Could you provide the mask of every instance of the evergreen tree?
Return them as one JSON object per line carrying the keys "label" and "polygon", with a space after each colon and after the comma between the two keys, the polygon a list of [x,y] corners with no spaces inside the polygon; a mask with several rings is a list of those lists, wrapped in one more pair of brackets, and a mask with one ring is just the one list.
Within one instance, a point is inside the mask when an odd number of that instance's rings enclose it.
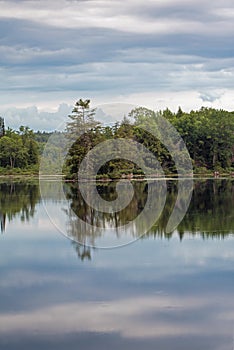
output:
{"label": "evergreen tree", "polygon": [[92,108],[90,108],[90,101],[89,99],[85,100],[80,99],[80,100],[76,102],[71,114],[67,117],[69,117],[71,121],[68,122],[66,127],[67,135],[70,138],[74,139],[74,141],[80,136],[84,134],[101,124],[94,119],[96,109]]}
{"label": "evergreen tree", "polygon": [[90,150],[95,144],[95,129],[96,131],[101,124],[94,119],[96,109],[90,108],[90,100],[84,100],[80,99],[80,100],[76,102],[71,114],[68,117],[72,120],[67,123],[66,132],[67,137],[74,142],[68,153],[68,156],[66,164],[69,168],[69,172],[74,176],[76,176],[78,172],[80,164],[84,157]]}
{"label": "evergreen tree", "polygon": [[0,137],[3,137],[5,134],[5,127],[4,118],[0,117]]}
{"label": "evergreen tree", "polygon": [[30,140],[29,142],[28,149],[28,163],[29,165],[36,164],[38,163],[39,157],[39,150],[38,145],[34,140]]}

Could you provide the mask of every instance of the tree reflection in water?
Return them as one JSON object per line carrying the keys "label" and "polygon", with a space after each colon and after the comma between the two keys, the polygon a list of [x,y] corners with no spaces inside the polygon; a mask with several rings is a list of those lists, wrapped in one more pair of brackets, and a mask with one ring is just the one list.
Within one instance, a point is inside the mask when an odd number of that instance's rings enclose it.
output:
{"label": "tree reflection in water", "polygon": [[[233,232],[234,224],[234,215],[233,211],[234,203],[234,181],[230,180],[225,180],[217,179],[215,180],[195,180],[193,196],[188,210],[184,218],[175,231],[168,234],[165,231],[168,220],[175,204],[178,192],[178,183],[175,179],[167,182],[167,197],[163,212],[160,217],[151,229],[142,237],[151,236],[165,238],[169,239],[172,235],[177,233],[182,241],[185,234],[197,235],[201,235],[204,239],[214,237],[223,238]],[[69,236],[81,244],[73,243],[81,260],[91,257],[90,246],[95,246],[96,242],[101,236],[101,230],[97,230],[100,225],[106,228],[112,227],[116,228],[115,232],[117,237],[124,233],[118,228],[128,223],[132,220],[137,217],[144,207],[150,186],[154,186],[154,181],[148,186],[146,182],[133,182],[134,190],[134,197],[128,206],[123,210],[116,213],[103,213],[95,210],[87,205],[80,193],[77,185],[73,184],[66,187],[66,197],[70,202],[70,209],[67,213],[69,218],[67,227]],[[103,198],[110,202],[116,198],[115,183],[104,183],[97,187],[98,191]],[[141,227],[134,226],[134,230],[130,233],[134,239],[141,235],[142,229],[147,223],[141,222]],[[152,204],[153,209],[161,199],[159,195]],[[87,231],[86,222],[97,227]],[[82,225],[76,219],[76,215],[84,221]],[[183,203],[183,192],[179,201]],[[184,197],[186,194],[186,188],[184,188]]]}
{"label": "tree reflection in water", "polygon": [[[193,196],[188,210],[184,218],[175,231],[168,234],[164,232],[178,195],[177,180],[167,181],[167,192],[166,201],[162,213],[151,229],[141,238],[152,237],[170,238],[174,234],[178,234],[181,240],[186,235],[199,235],[205,239],[210,238],[224,238],[228,235],[233,233],[234,223],[234,180],[217,179],[213,180],[195,180]],[[72,244],[81,260],[91,259],[91,246],[98,246],[98,241],[102,238],[104,227],[107,233],[111,227],[116,239],[120,241],[124,235],[130,237],[129,241],[139,238],[147,225],[148,218],[146,215],[143,220],[136,222],[134,220],[142,211],[145,205],[149,191],[153,190],[156,182],[152,181],[149,186],[145,181],[132,182],[134,189],[134,195],[128,206],[119,212],[109,213],[96,210],[87,205],[80,192],[77,183],[64,183],[64,191],[67,202],[65,215],[67,219],[66,227],[68,236],[73,240]],[[39,187],[37,181],[0,182],[0,220],[1,232],[5,231],[6,220],[12,221],[18,217],[23,221],[27,221],[34,216],[36,206],[40,199]],[[111,203],[116,197],[116,183],[100,183],[97,187],[98,192],[103,198]],[[56,191],[56,182],[45,183],[47,196],[46,201],[58,206],[61,211],[61,193]],[[151,204],[152,210],[162,204],[163,199],[159,192]],[[127,232],[120,228],[133,220],[134,224]],[[183,192],[179,202],[183,204]],[[81,218],[82,222],[76,218]]]}
{"label": "tree reflection in water", "polygon": [[20,217],[21,221],[28,221],[34,216],[36,204],[37,204],[40,198],[39,191],[38,181],[28,182],[22,181],[24,182],[8,182],[0,183],[0,214],[1,230],[2,234],[5,231],[6,219],[10,222],[16,218],[16,217]]}

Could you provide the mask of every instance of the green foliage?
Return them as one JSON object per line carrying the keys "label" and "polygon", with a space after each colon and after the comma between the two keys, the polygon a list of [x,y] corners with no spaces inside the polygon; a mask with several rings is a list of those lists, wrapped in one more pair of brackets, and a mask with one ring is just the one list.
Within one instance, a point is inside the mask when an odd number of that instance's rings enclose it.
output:
{"label": "green foliage", "polygon": [[203,167],[212,170],[220,170],[231,167],[233,165],[234,137],[234,112],[230,112],[204,107],[197,111],[192,111],[189,113],[184,113],[178,118],[176,114],[170,121],[176,128],[185,142],[190,154],[196,168]]}
{"label": "green foliage", "polygon": [[[84,101],[80,100],[76,105],[71,116],[72,122],[68,123],[67,129],[68,135],[77,135],[82,133],[82,135],[73,145],[70,151],[67,163],[67,169],[70,175],[76,176],[81,162],[90,149],[100,142],[112,139],[121,138],[133,140],[147,148],[157,159],[160,163],[166,174],[170,174],[177,173],[174,162],[169,152],[160,140],[160,131],[158,125],[158,117],[164,117],[175,127],[184,141],[190,154],[194,169],[199,174],[211,173],[214,171],[224,172],[224,169],[231,173],[234,165],[234,112],[230,112],[204,107],[197,111],[192,111],[189,113],[184,113],[180,107],[176,113],[171,112],[168,108],[163,111],[156,112],[146,108],[141,107],[133,109],[129,114],[130,119],[124,117],[122,122],[118,122],[112,127],[97,127],[94,120],[95,111],[89,109],[89,100]],[[116,178],[120,177],[125,173],[142,174],[141,169],[137,165],[123,159],[116,159],[106,163],[99,169],[98,176],[105,174],[112,178]],[[144,159],[146,168],[151,166],[151,160],[146,157]],[[168,139],[172,146],[178,141],[171,138],[169,133]],[[111,149],[106,148],[106,154],[111,154]],[[178,155],[183,158],[182,152]],[[141,152],[139,147],[139,157]],[[167,129],[165,133],[167,136]]]}
{"label": "green foliage", "polygon": [[[89,131],[97,127],[100,123],[94,120],[95,110],[95,109],[90,108],[90,100],[85,100],[80,99],[80,100],[76,102],[71,114],[68,116],[70,120],[67,124],[67,136],[75,141],[76,141],[78,137],[85,134]],[[89,137],[85,137],[86,146],[88,146],[89,142]]]}
{"label": "green foliage", "polygon": [[[10,128],[5,129],[4,119],[0,117],[0,173],[38,173],[39,165],[43,152],[46,154],[46,163],[43,168],[47,172],[56,174],[61,171],[61,159],[63,159],[64,146],[64,136],[72,142],[63,170],[67,178],[76,178],[81,162],[91,149],[103,141],[119,139],[119,138],[136,141],[139,146],[136,150],[139,154],[139,158],[144,147],[152,153],[160,163],[166,174],[177,174],[174,162],[169,152],[160,140],[160,131],[158,125],[158,118],[162,116],[170,122],[177,130],[183,139],[191,157],[195,173],[200,174],[210,174],[215,171],[222,173],[233,173],[234,169],[234,112],[203,107],[199,110],[186,113],[179,107],[178,111],[174,113],[168,109],[156,112],[143,107],[135,108],[129,113],[129,117],[124,117],[122,122],[117,122],[112,126],[101,126],[99,122],[95,120],[95,109],[90,108],[90,100],[80,100],[76,102],[64,132],[34,132],[27,126],[20,126],[19,130],[14,130]],[[135,175],[142,175],[142,169],[134,163],[124,159],[115,159],[102,165],[98,173],[98,177],[105,175],[109,178],[116,178],[133,173]],[[152,158],[144,156],[144,166],[148,168],[152,167]],[[107,155],[112,155],[113,149],[107,147],[105,151]],[[54,141],[48,146],[47,142],[52,135]],[[170,139],[171,146],[177,140]],[[165,135],[169,131],[165,130]]]}
{"label": "green foliage", "polygon": [[76,102],[71,115],[69,115],[70,120],[67,124],[66,133],[68,139],[73,141],[72,147],[70,148],[66,162],[66,169],[72,177],[76,177],[78,172],[79,166],[82,160],[85,156],[91,149],[93,147],[102,140],[100,129],[100,122],[95,121],[94,117],[95,113],[95,109],[90,108],[90,100],[84,100],[80,99],[80,100]]}
{"label": "green foliage", "polygon": [[28,127],[21,126],[17,132],[9,128],[5,131],[5,135],[0,138],[0,167],[13,171],[11,170],[15,169],[26,169],[30,167],[35,169],[39,162],[39,148],[38,144],[34,139],[34,134],[32,130]]}

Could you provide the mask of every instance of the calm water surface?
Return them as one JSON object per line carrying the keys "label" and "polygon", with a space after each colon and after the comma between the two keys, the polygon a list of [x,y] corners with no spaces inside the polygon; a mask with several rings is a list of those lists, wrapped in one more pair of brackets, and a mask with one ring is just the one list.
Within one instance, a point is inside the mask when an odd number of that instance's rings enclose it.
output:
{"label": "calm water surface", "polygon": [[[117,215],[96,213],[86,205],[75,185],[64,184],[65,200],[56,189],[57,182],[44,182],[46,197],[42,202],[38,182],[0,182],[0,214],[1,226],[0,247],[0,350],[20,349],[24,350],[33,349],[79,349],[86,350],[101,349],[190,350],[233,350],[234,339],[234,180],[197,180],[189,210],[176,232],[165,234],[165,228],[177,194],[176,182],[169,182],[166,202],[162,215],[147,235],[138,238],[137,226],[135,232],[123,232],[118,230],[110,235],[110,228],[117,227],[134,219],[142,209],[146,200],[148,188],[144,182],[135,184],[135,195],[129,206]],[[97,229],[84,235],[76,220],[76,215],[89,222],[105,227],[105,235]],[[112,200],[116,196],[114,183],[97,187],[99,192],[106,200]],[[130,240],[136,241],[117,249],[104,249],[90,248],[87,244],[95,246],[119,242],[123,244]],[[63,234],[84,244],[79,244],[67,238]]]}

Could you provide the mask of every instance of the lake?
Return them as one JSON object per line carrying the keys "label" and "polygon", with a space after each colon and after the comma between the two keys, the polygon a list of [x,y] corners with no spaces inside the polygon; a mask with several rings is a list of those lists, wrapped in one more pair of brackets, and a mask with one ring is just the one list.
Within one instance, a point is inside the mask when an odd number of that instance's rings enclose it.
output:
{"label": "lake", "polygon": [[[162,213],[157,221],[147,233],[142,236],[142,229],[147,226],[147,217],[125,229],[142,211],[147,200],[148,192],[158,184],[157,179],[149,186],[143,181],[134,183],[134,195],[129,205],[117,213],[103,213],[89,207],[75,184],[63,183],[45,180],[41,181],[42,198],[38,181],[0,181],[0,218],[1,224],[0,247],[0,350],[73,349],[91,350],[98,349],[192,350],[232,350],[234,346],[234,180],[221,179],[195,180],[191,203],[183,220],[173,232],[166,232],[166,226],[178,193],[177,180],[167,181],[167,191]],[[114,183],[98,184],[97,190],[102,198],[110,202],[116,199],[116,187]],[[151,206],[155,209],[162,201],[159,195]]]}

